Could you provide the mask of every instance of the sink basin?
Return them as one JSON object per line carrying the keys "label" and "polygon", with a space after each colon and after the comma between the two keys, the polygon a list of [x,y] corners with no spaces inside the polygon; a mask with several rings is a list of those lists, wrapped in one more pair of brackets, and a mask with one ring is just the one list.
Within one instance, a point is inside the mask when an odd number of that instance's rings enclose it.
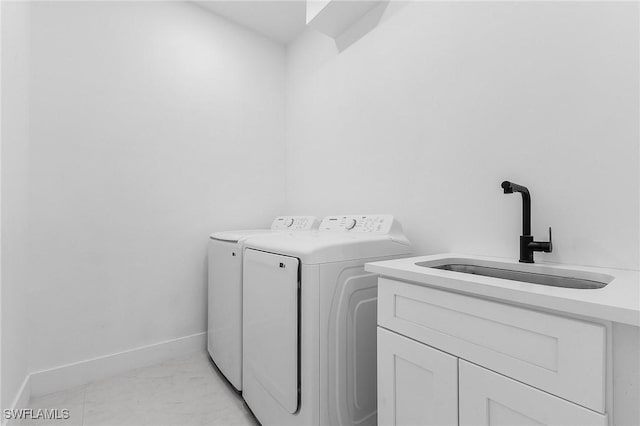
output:
{"label": "sink basin", "polygon": [[432,268],[460,273],[478,275],[489,277],[536,284],[557,287],[577,289],[599,289],[605,287],[614,277],[601,274],[594,274],[544,266],[539,267],[541,271],[536,271],[537,266],[523,265],[503,264],[496,262],[481,262],[487,264],[477,264],[458,262],[434,263],[434,261],[416,262],[417,266]]}

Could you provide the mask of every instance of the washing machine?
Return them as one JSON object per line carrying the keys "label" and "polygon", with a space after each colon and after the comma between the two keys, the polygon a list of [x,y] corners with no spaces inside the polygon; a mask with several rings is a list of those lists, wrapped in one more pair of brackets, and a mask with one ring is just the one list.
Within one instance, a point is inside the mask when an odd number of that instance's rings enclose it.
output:
{"label": "washing machine", "polygon": [[377,276],[364,270],[365,263],[379,260],[410,256],[412,249],[399,224],[391,215],[346,215],[324,217],[318,230],[302,234],[282,234],[269,238],[257,236],[246,241],[244,252],[243,331],[243,398],[262,425],[377,425],[376,359]]}
{"label": "washing machine", "polygon": [[295,232],[306,231],[317,228],[318,222],[316,218],[311,216],[284,216],[275,218],[270,229],[261,229],[217,232],[210,235],[208,246],[208,334],[207,348],[212,359],[219,369],[236,390],[241,391],[242,381],[242,264],[243,247],[246,240],[252,236],[263,235],[274,235],[281,232]]}

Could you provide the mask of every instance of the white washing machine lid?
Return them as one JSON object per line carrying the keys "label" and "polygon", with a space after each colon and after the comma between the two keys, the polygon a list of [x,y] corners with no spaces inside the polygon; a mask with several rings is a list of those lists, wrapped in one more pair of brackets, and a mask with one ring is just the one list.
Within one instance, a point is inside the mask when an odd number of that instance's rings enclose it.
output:
{"label": "white washing machine lid", "polygon": [[412,250],[410,243],[405,239],[398,239],[388,235],[383,235],[356,233],[311,231],[303,233],[287,233],[269,236],[256,236],[246,241],[245,247],[271,253],[290,256],[298,258],[305,264],[314,264],[397,255],[410,255]]}
{"label": "white washing machine lid", "polygon": [[275,231],[268,229],[251,229],[245,230],[224,231],[212,233],[209,238],[215,240],[230,242],[238,242],[243,240],[252,236],[262,235],[267,234],[271,234],[279,231]]}
{"label": "white washing machine lid", "polygon": [[221,231],[210,234],[210,239],[229,242],[240,242],[252,236],[258,235],[279,233],[284,232],[294,232],[309,231],[318,227],[318,220],[313,216],[279,216],[274,219],[270,229],[253,229],[243,230]]}

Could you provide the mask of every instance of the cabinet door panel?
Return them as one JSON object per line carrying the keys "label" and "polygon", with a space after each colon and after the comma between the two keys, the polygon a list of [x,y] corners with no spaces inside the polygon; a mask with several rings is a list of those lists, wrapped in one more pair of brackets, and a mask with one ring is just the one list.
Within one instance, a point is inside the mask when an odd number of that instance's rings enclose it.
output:
{"label": "cabinet door panel", "polygon": [[572,425],[579,426],[607,426],[607,416],[593,411],[554,396],[465,361],[459,359],[459,385],[460,389],[459,402],[460,426],[537,426],[541,425],[566,426]]}
{"label": "cabinet door panel", "polygon": [[384,329],[378,327],[378,421],[380,425],[424,425],[455,426],[458,421],[458,409],[457,405],[458,389],[457,358]]}

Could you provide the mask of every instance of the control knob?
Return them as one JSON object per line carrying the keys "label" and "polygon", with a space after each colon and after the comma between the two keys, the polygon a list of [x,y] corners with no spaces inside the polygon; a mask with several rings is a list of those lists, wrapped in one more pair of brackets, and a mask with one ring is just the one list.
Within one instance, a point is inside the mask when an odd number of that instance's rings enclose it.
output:
{"label": "control knob", "polygon": [[351,230],[352,229],[356,226],[357,222],[355,219],[348,219],[345,225],[345,229],[347,230]]}
{"label": "control knob", "polygon": [[286,218],[284,222],[285,227],[291,227],[293,225],[294,221],[294,219],[292,218]]}

